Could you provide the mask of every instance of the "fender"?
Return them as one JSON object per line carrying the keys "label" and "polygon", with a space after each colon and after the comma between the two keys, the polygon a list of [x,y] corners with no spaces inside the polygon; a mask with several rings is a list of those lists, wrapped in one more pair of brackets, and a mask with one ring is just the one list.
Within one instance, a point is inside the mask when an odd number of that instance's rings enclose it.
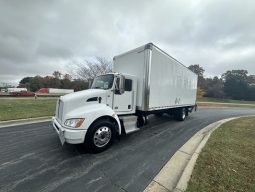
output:
{"label": "fender", "polygon": [[121,126],[120,121],[117,114],[108,106],[104,104],[96,103],[92,104],[83,106],[80,107],[70,111],[66,114],[65,119],[76,118],[83,118],[85,119],[83,123],[80,128],[80,129],[84,129],[87,130],[93,122],[100,118],[100,117],[104,117],[107,116],[115,119],[118,124],[119,135],[120,133],[121,135]]}

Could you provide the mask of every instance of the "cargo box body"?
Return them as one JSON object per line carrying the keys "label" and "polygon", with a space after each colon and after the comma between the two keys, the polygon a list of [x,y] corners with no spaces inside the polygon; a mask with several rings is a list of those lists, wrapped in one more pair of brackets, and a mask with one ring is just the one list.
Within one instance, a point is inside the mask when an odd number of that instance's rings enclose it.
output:
{"label": "cargo box body", "polygon": [[178,61],[151,43],[150,43],[125,53],[114,57],[114,72],[136,76],[138,81],[137,96],[137,100],[136,109],[142,111],[149,111],[187,106],[194,106],[196,102],[197,80],[197,75],[195,74]]}

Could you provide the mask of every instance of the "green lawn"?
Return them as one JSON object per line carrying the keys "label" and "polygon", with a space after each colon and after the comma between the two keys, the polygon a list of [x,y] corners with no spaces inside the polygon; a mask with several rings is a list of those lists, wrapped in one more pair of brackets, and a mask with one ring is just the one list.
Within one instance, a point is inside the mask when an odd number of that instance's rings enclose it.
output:
{"label": "green lawn", "polygon": [[245,117],[231,121],[224,124],[213,133],[199,156],[186,192],[235,192],[255,192],[255,117]]}
{"label": "green lawn", "polygon": [[249,101],[235,100],[225,99],[209,98],[205,97],[203,98],[199,98],[197,101],[198,106],[209,107],[238,107],[251,108],[255,108],[255,101]]}
{"label": "green lawn", "polygon": [[0,121],[17,119],[30,118],[34,117],[51,116],[54,114],[55,110],[56,102],[57,98],[39,98],[35,100],[34,98],[7,98],[9,99],[0,98]]}
{"label": "green lawn", "polygon": [[243,104],[254,104],[255,106],[255,101],[248,101],[238,100],[224,99],[212,98],[206,97],[202,97],[204,98],[200,98],[199,97],[198,102],[213,102],[224,103],[228,103]]}
{"label": "green lawn", "polygon": [[[38,97],[36,101],[34,98],[0,98],[0,121],[18,119],[36,117],[46,116],[50,116],[54,114],[56,102],[57,98],[53,97],[49,98],[42,97]],[[198,100],[198,105],[201,106],[209,106],[220,107],[255,107],[255,101],[250,102],[248,101],[226,100],[222,100],[211,98],[203,98]],[[222,104],[212,103],[211,102],[224,102],[227,104]],[[210,102],[208,103],[199,103],[199,101],[206,102]],[[251,105],[246,105],[249,104]]]}

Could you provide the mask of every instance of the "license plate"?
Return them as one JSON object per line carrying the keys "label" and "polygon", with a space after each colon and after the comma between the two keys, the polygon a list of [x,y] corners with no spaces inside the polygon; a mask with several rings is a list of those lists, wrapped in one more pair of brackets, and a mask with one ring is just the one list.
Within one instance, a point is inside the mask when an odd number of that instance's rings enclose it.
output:
{"label": "license plate", "polygon": [[59,130],[59,137],[62,145],[64,145],[65,142],[64,133],[63,131]]}

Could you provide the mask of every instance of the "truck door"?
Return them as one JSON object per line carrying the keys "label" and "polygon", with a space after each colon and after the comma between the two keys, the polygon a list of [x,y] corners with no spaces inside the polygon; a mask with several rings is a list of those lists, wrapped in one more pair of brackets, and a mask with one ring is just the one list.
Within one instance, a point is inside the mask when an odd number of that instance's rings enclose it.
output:
{"label": "truck door", "polygon": [[106,96],[106,105],[112,108],[113,110],[113,92],[111,91],[112,92],[108,92]]}
{"label": "truck door", "polygon": [[133,81],[130,79],[125,79],[125,91],[122,95],[114,93],[114,103],[113,108],[115,112],[125,112],[132,111],[134,103],[134,98]]}

